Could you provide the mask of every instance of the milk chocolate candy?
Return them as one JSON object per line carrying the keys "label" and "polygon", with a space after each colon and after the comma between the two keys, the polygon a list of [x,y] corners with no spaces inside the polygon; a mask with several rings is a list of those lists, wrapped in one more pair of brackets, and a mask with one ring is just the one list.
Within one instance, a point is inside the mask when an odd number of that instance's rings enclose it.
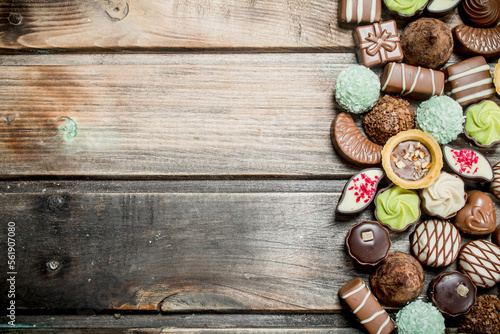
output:
{"label": "milk chocolate candy", "polygon": [[468,275],[477,286],[483,288],[490,288],[500,282],[500,247],[486,240],[478,239],[466,243],[461,249],[459,257],[459,267],[461,271]]}
{"label": "milk chocolate candy", "polygon": [[425,100],[435,95],[440,95],[443,93],[444,85],[444,74],[440,71],[410,65],[391,62],[386,65],[381,76],[381,86],[382,91],[420,100]]}
{"label": "milk chocolate candy", "polygon": [[381,6],[382,0],[339,0],[339,14],[338,19],[340,25],[365,24],[377,22],[381,21]]}
{"label": "milk chocolate candy", "polygon": [[374,165],[381,163],[381,153],[382,147],[374,143],[364,136],[358,128],[349,114],[345,112],[340,112],[333,121],[331,127],[331,137],[332,145],[339,155],[347,161],[357,166]]}
{"label": "milk chocolate candy", "polygon": [[353,36],[355,44],[357,48],[357,55],[359,63],[367,67],[381,66],[389,62],[395,62],[403,60],[403,54],[395,20],[391,20],[383,23],[374,23],[371,25],[359,27],[354,31]]}
{"label": "milk chocolate candy", "polygon": [[476,286],[469,277],[456,271],[442,273],[432,280],[429,286],[429,296],[434,304],[440,311],[453,317],[467,313],[470,311],[476,300],[477,289]]}
{"label": "milk chocolate candy", "polygon": [[337,205],[336,210],[338,213],[347,215],[359,213],[371,204],[376,194],[377,186],[385,174],[381,168],[374,167],[372,168],[365,169],[355,175],[347,182]]}
{"label": "milk chocolate candy", "polygon": [[496,93],[492,78],[490,72],[490,68],[484,57],[477,56],[449,66],[443,69],[445,76],[445,93],[449,95],[454,99],[462,106],[464,106],[494,97]]}
{"label": "milk chocolate candy", "polygon": [[493,180],[490,185],[490,190],[493,195],[498,199],[500,200],[500,161],[493,166],[493,171],[494,177],[493,175]]}
{"label": "milk chocolate candy", "polygon": [[369,334],[390,334],[395,328],[394,323],[385,310],[384,310],[363,281],[359,278],[354,278],[343,286],[339,291],[339,296],[344,300],[366,330]]}
{"label": "milk chocolate candy", "polygon": [[459,8],[459,12],[460,16],[465,23],[471,26],[476,27],[480,27],[485,28],[494,26],[499,22],[500,18],[500,2],[497,0],[463,0]]}
{"label": "milk chocolate candy", "polygon": [[460,4],[461,0],[430,0],[426,8],[427,15],[438,18],[448,15],[452,11]]}
{"label": "milk chocolate candy", "polygon": [[492,242],[496,245],[500,247],[500,226],[499,224],[493,233],[492,236]]}
{"label": "milk chocolate candy", "polygon": [[384,228],[381,224],[375,221],[362,221],[350,228],[350,230],[346,238],[346,245],[349,253],[360,265],[375,265],[387,257],[390,248],[392,244],[390,238],[388,230]]}
{"label": "milk chocolate candy", "polygon": [[451,170],[466,180],[474,182],[491,182],[493,179],[493,170],[491,165],[487,158],[483,154],[478,151],[466,148],[467,149],[456,148],[449,145],[444,145],[442,150],[444,159]]}
{"label": "milk chocolate candy", "polygon": [[442,267],[450,265],[456,258],[459,253],[461,241],[461,237],[457,228],[448,221],[437,219],[430,219],[419,224],[415,229],[410,236],[411,251],[418,261],[422,264],[431,267]]}
{"label": "milk chocolate candy", "polygon": [[474,235],[486,235],[493,232],[496,226],[496,212],[492,199],[485,193],[478,190],[474,190],[467,192],[468,197],[465,206],[456,214],[454,221],[455,226],[463,233]]}
{"label": "milk chocolate candy", "polygon": [[465,25],[459,25],[453,28],[453,32],[455,45],[455,51],[465,56],[476,56],[481,55],[487,58],[500,56],[500,25],[492,28],[477,28]]}

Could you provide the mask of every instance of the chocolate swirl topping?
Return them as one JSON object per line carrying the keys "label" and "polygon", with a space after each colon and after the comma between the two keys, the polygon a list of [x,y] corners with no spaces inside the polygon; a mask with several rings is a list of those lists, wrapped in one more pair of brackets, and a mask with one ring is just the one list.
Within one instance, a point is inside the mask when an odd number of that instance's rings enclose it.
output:
{"label": "chocolate swirl topping", "polygon": [[460,15],[463,20],[468,24],[475,27],[491,27],[495,26],[498,22],[500,18],[500,2],[497,0],[462,0],[460,10]]}

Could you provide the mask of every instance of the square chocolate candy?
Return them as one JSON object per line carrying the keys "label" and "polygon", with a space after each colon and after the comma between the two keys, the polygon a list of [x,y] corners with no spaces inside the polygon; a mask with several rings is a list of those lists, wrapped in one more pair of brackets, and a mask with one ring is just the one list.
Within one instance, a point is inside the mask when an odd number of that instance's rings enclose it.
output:
{"label": "square chocolate candy", "polygon": [[381,21],[381,14],[382,0],[339,0],[339,13],[338,20],[340,25],[361,24],[365,24],[377,22]]}
{"label": "square chocolate candy", "polygon": [[354,41],[357,49],[357,54],[359,63],[367,67],[381,66],[389,62],[400,62],[403,58],[403,54],[395,20],[391,20],[380,23],[374,23],[371,25],[357,27],[353,34]]}
{"label": "square chocolate candy", "polygon": [[449,95],[458,102],[461,106],[465,106],[487,99],[494,97],[496,93],[492,78],[490,72],[490,67],[483,56],[476,56],[449,66],[443,69],[445,76],[445,93]]}

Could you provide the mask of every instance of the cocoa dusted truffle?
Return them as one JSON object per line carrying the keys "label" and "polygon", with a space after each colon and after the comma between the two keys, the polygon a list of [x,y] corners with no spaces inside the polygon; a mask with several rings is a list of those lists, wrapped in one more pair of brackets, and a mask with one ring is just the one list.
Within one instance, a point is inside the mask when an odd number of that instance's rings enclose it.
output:
{"label": "cocoa dusted truffle", "polygon": [[401,44],[405,60],[409,64],[428,68],[435,69],[445,64],[451,56],[453,49],[453,36],[449,27],[440,20],[432,18],[421,18],[412,22],[405,28],[401,37]]}
{"label": "cocoa dusted truffle", "polygon": [[406,100],[388,95],[386,95],[381,98],[370,112],[364,117],[363,122],[365,132],[371,140],[380,145],[384,145],[388,139],[402,131],[410,130],[415,128],[415,111],[410,107],[410,103]]}
{"label": "cocoa dusted truffle", "polygon": [[417,260],[411,255],[401,252],[391,252],[385,260],[379,265],[374,273],[370,277],[370,284],[373,292],[377,298],[387,305],[396,306],[402,306],[416,299],[419,295],[423,287],[425,279],[423,268]]}
{"label": "cocoa dusted truffle", "polygon": [[478,297],[476,302],[469,313],[465,315],[458,329],[458,333],[483,334],[485,333],[500,334],[500,299],[494,295],[482,295]]}

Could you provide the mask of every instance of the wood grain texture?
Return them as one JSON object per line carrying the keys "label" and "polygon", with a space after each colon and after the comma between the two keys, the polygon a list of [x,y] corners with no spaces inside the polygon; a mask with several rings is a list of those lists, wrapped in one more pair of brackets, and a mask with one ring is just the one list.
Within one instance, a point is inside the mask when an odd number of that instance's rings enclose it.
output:
{"label": "wood grain texture", "polygon": [[[348,219],[335,215],[334,210],[339,192],[314,191],[314,185],[308,191],[231,193],[222,191],[228,180],[220,184],[221,191],[216,193],[196,192],[204,187],[204,181],[175,181],[190,184],[191,192],[156,192],[161,188],[169,189],[170,181],[144,182],[144,188],[151,184],[152,192],[106,192],[104,188],[87,191],[69,191],[41,188],[37,191],[1,193],[0,208],[3,221],[16,223],[18,269],[16,303],[20,309],[62,309],[84,314],[109,310],[163,312],[224,311],[337,312],[342,309],[337,293],[338,289],[353,277],[358,276],[366,280],[373,269],[356,265],[344,250],[345,237],[354,220],[373,219],[372,210]],[[408,233],[391,233],[394,250],[409,252]],[[438,272],[426,271],[427,284]],[[4,187],[14,188],[16,183],[4,183]],[[6,247],[6,239],[1,239],[0,247]],[[50,262],[58,264],[54,270],[50,268]],[[7,271],[3,262],[0,270]]]}
{"label": "wood grain texture", "polygon": [[[166,55],[145,57],[144,65],[139,64],[141,57],[125,55],[93,59],[74,57],[64,61],[72,65],[56,65],[62,56],[39,61],[46,65],[15,65],[12,57],[3,58],[5,65],[0,68],[0,160],[0,178],[45,176],[52,177],[174,178],[179,177],[253,177],[346,178],[355,170],[339,158],[332,148],[329,131],[331,121],[339,110],[333,96],[335,78],[355,57],[351,54],[294,54],[238,54]],[[482,151],[494,162],[500,160],[497,148]],[[462,138],[457,145],[467,145]]]}
{"label": "wood grain texture", "polygon": [[[0,6],[0,50],[9,51],[49,50],[62,51],[75,50],[79,51],[156,50],[198,50],[202,49],[286,51],[299,49],[321,51],[339,51],[353,48],[351,28],[339,27],[337,21],[337,1],[325,0],[306,1],[302,0],[179,0],[170,1],[142,0],[29,1],[14,1],[2,0]],[[456,14],[445,20],[452,27],[462,22]],[[16,20],[8,20],[11,14],[18,15]],[[390,15],[384,13],[383,20],[392,19]],[[405,25],[401,22],[401,30]]]}

